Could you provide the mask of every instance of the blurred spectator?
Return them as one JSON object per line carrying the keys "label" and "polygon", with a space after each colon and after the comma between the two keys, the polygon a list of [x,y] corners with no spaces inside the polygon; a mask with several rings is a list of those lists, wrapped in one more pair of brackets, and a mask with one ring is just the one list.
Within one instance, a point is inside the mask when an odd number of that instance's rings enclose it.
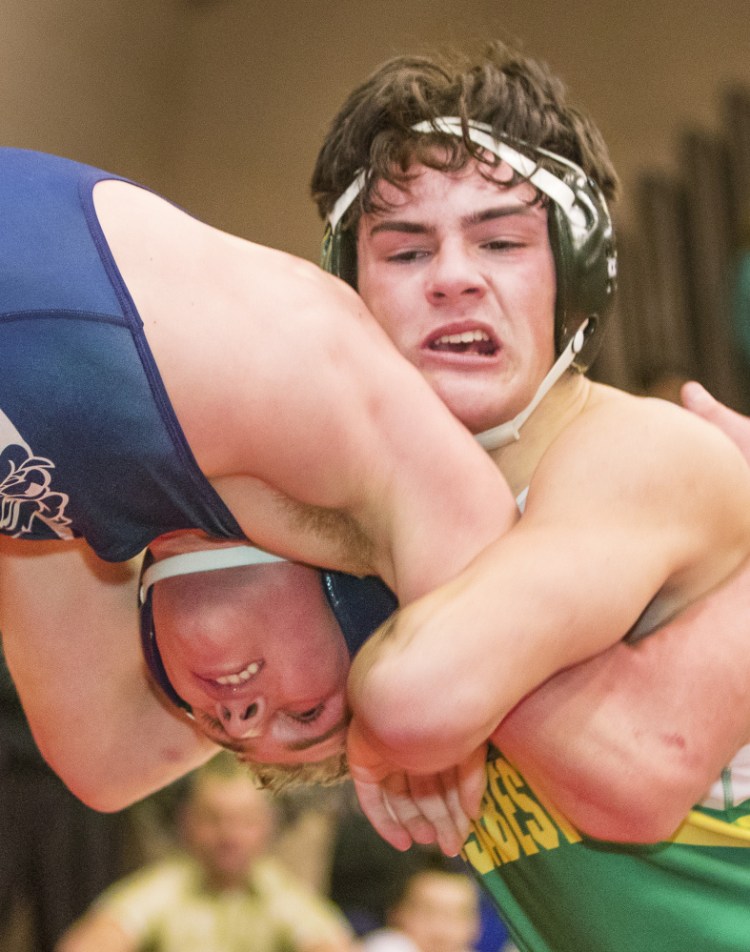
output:
{"label": "blurred spectator", "polygon": [[389,910],[387,916],[388,926],[365,937],[363,943],[365,952],[469,952],[478,938],[480,929],[480,916],[478,888],[468,876],[459,872],[426,869],[412,875],[407,881],[402,895]]}
{"label": "blurred spectator", "polygon": [[[294,873],[296,877],[304,881],[315,891],[331,898],[331,870],[334,847],[341,816],[348,798],[348,784],[333,787],[301,786],[285,790],[273,797],[278,820],[277,829],[272,848],[272,854]],[[345,915],[339,903],[333,900]]]}
{"label": "blurred spectator", "polygon": [[3,949],[28,947],[35,952],[52,952],[58,938],[102,890],[133,866],[125,857],[130,831],[129,823],[124,814],[101,814],[86,807],[70,792],[46,764],[36,746],[0,649],[0,945]]}
{"label": "blurred spectator", "polygon": [[[433,868],[464,873],[464,864],[458,860],[450,861],[430,848],[415,846],[403,853],[396,850],[379,837],[359,808],[352,788],[342,787],[341,793],[348,794],[339,806],[339,819],[332,852],[329,895],[342,910],[357,933],[361,936],[385,926],[389,910],[395,906],[403,894],[407,883],[417,872]],[[508,931],[487,894],[480,890],[480,934],[473,947],[479,952],[513,952],[512,946],[507,945]]]}
{"label": "blurred spectator", "polygon": [[77,924],[59,941],[57,952],[208,952],[347,952],[351,948],[349,927],[333,905],[295,878],[282,864],[266,855],[274,827],[272,806],[265,794],[255,788],[251,775],[229,755],[220,755],[193,775],[179,818],[183,853],[146,867],[108,889]]}

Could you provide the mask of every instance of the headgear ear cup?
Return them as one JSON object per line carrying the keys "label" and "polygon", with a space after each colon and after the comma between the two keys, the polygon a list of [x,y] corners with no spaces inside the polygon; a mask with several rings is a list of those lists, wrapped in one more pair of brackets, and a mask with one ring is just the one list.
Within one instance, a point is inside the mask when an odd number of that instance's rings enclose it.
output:
{"label": "headgear ear cup", "polygon": [[585,321],[589,321],[585,334],[586,342],[574,361],[574,366],[583,371],[591,364],[601,343],[602,321],[614,299],[617,266],[613,227],[605,199],[594,182],[573,170],[566,170],[559,176],[575,194],[575,204],[569,212],[553,202],[549,202],[548,211],[550,242],[555,263],[557,286],[555,318],[555,336],[556,350],[559,354]]}
{"label": "headgear ear cup", "polygon": [[395,596],[379,578],[372,576],[362,578],[335,571],[322,571],[321,577],[324,593],[345,639],[351,658],[375,630],[399,607]]}
{"label": "headgear ear cup", "polygon": [[321,265],[323,269],[343,280],[356,290],[357,286],[357,259],[356,238],[351,229],[343,229],[340,223],[334,228],[328,225],[324,236],[321,257]]}

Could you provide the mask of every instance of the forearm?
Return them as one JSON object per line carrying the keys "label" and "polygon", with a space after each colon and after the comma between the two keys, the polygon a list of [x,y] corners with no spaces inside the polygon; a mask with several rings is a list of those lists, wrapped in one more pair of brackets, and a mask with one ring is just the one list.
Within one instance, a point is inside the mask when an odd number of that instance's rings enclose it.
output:
{"label": "forearm", "polygon": [[536,788],[556,804],[582,831],[599,838],[647,842],[660,840],[672,833],[695,802],[699,801],[738,749],[750,738],[750,677],[743,662],[746,652],[745,620],[749,610],[747,570],[729,585],[692,608],[658,632],[634,646],[621,643],[589,661],[558,674],[521,702],[494,733],[493,739]]}
{"label": "forearm", "polygon": [[[400,611],[365,645],[353,662],[349,681],[351,705],[366,735],[392,762],[408,770],[440,770],[466,759],[522,699],[555,673],[609,647],[635,621],[636,609],[626,615],[607,604],[607,613],[582,595],[571,609],[569,592],[588,588],[588,576],[567,565],[542,577],[537,567],[550,562],[548,549],[534,536],[525,540],[492,545],[458,578]],[[510,533],[518,540],[520,529]],[[508,551],[498,553],[499,544]]]}

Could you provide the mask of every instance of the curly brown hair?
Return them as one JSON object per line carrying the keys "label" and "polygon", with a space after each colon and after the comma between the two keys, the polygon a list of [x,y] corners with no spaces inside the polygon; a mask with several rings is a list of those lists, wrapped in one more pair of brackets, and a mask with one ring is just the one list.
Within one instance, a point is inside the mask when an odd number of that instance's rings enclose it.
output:
{"label": "curly brown hair", "polygon": [[528,58],[500,41],[493,41],[475,63],[460,54],[439,58],[401,56],[387,61],[350,94],[331,125],[316,162],[311,182],[312,194],[322,218],[327,217],[339,197],[363,169],[366,175],[365,186],[343,221],[348,229],[363,214],[383,207],[376,185],[382,180],[402,188],[408,184],[408,169],[414,161],[444,172],[458,171],[472,158],[493,167],[498,160],[483,153],[466,135],[461,139],[438,131],[427,135],[413,131],[414,124],[448,116],[460,117],[465,126],[469,120],[490,125],[496,135],[550,151],[578,164],[597,183],[607,199],[616,197],[618,180],[602,136],[590,118],[566,102],[566,88],[544,63]]}

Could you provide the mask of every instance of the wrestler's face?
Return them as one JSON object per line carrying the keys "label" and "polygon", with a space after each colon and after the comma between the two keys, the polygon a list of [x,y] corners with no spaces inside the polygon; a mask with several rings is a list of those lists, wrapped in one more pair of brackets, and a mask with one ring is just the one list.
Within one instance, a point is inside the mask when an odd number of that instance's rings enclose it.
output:
{"label": "wrestler's face", "polygon": [[416,875],[410,881],[405,895],[390,916],[392,923],[409,937],[418,949],[431,952],[461,952],[472,947],[478,935],[480,923],[479,918],[478,899],[474,884],[459,873],[427,871]]}
{"label": "wrestler's face", "polygon": [[154,590],[157,639],[165,670],[176,692],[191,706],[198,726],[209,738],[256,762],[281,764],[323,760],[343,749],[347,729],[346,682],[350,662],[346,645],[323,594],[319,573],[300,565],[282,563],[229,569],[161,581]]}
{"label": "wrestler's face", "polygon": [[180,829],[185,846],[199,862],[212,885],[227,888],[245,883],[250,867],[268,848],[273,828],[273,817],[266,795],[255,788],[252,776],[248,773],[240,776],[203,775],[198,777],[180,816]]}
{"label": "wrestler's face", "polygon": [[[411,167],[414,177],[406,192],[382,182],[379,191],[388,208],[362,216],[358,232],[358,289],[363,299],[403,355],[420,370],[451,411],[475,433],[511,419],[528,404],[554,360],[555,269],[548,237],[546,208],[534,202],[535,190],[527,182],[507,189],[483,177],[474,161],[457,173],[443,173],[418,164]],[[500,181],[509,179],[510,171],[502,164],[494,175]]]}

